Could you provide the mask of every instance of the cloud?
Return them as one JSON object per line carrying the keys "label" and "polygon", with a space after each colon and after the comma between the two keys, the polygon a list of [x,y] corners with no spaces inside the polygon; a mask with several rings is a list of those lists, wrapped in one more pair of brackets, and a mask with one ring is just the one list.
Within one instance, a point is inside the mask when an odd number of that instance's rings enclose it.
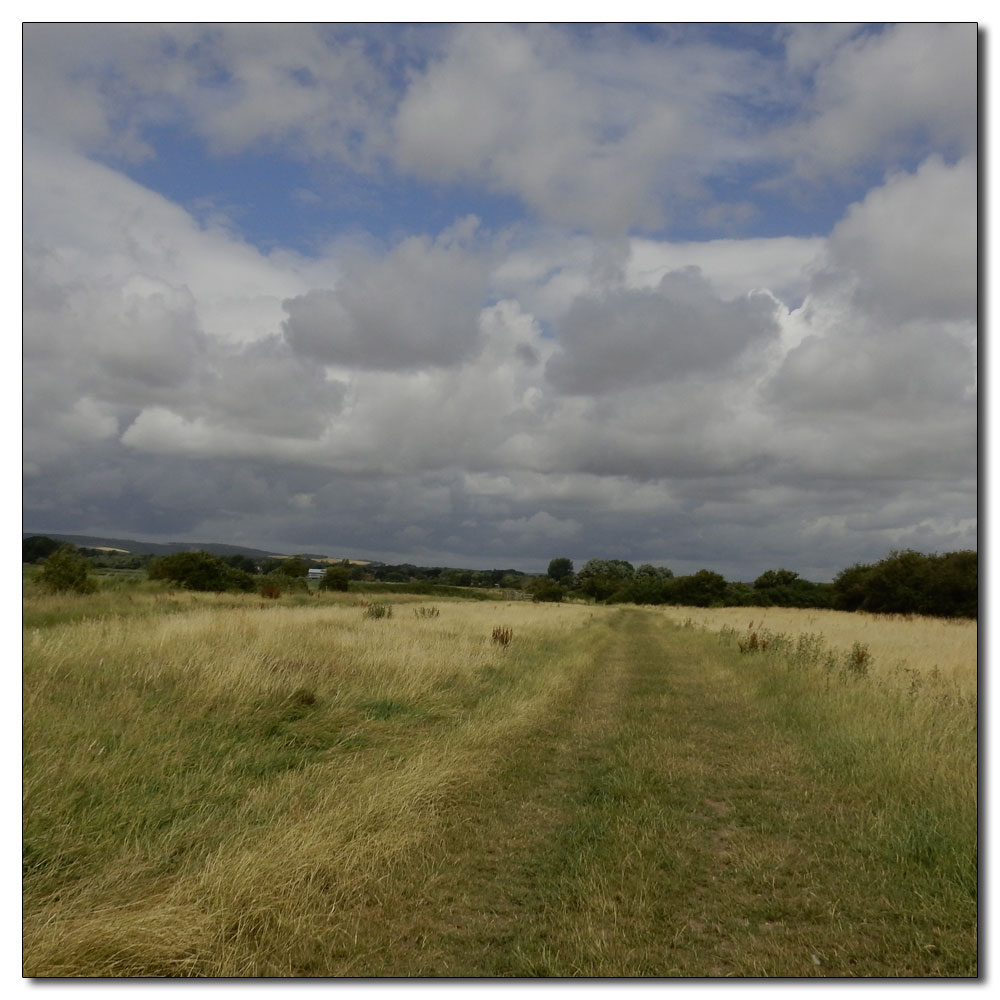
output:
{"label": "cloud", "polygon": [[31,131],[73,140],[79,149],[131,161],[155,157],[155,147],[146,139],[151,129],[180,123],[200,136],[215,155],[233,155],[252,148],[271,149],[282,147],[301,158],[332,157],[364,169],[384,144],[385,128],[392,96],[384,68],[371,58],[362,31],[348,27],[323,28],[308,24],[149,25],[34,24],[25,30],[25,108]]}
{"label": "cloud", "polygon": [[520,545],[533,545],[541,542],[550,543],[563,542],[576,536],[582,527],[580,522],[571,518],[557,518],[545,511],[540,511],[528,517],[502,520],[497,526],[497,531],[516,536]]}
{"label": "cloud", "polygon": [[806,413],[890,421],[903,439],[909,437],[895,421],[900,419],[927,422],[923,440],[935,440],[946,451],[962,454],[961,440],[951,435],[970,432],[971,403],[975,395],[976,292],[975,173],[971,160],[948,166],[937,157],[927,159],[913,174],[894,174],[851,208],[832,232],[825,257],[814,272],[812,291],[799,312],[799,342],[791,349],[765,389],[772,404],[800,418]]}
{"label": "cloud", "polygon": [[333,365],[348,365],[366,369],[415,369],[456,365],[472,356],[480,346],[478,318],[486,286],[486,260],[469,246],[475,230],[475,220],[466,220],[434,240],[424,237],[408,237],[381,258],[358,250],[350,251],[339,260],[344,275],[334,290],[313,290],[282,303],[289,317],[283,325],[286,338],[298,354]]}
{"label": "cloud", "polygon": [[[461,25],[456,27],[154,26],[27,26],[25,37],[24,239],[24,508],[27,528],[212,540],[432,564],[544,568],[554,555],[664,562],[680,573],[707,567],[744,579],[781,564],[818,579],[898,544],[936,550],[976,545],[976,173],[968,77],[975,58],[965,26],[739,28]],[[213,179],[262,151],[281,198],[298,189],[336,206],[330,174],[365,186],[368,199],[433,206],[440,224],[400,211],[395,233],[331,215],[327,240],[307,254],[252,246],[226,214],[182,206],[127,177],[132,165],[180,136],[198,169],[204,152],[194,135],[214,151]],[[741,221],[757,236],[693,241],[697,220]],[[485,201],[486,227],[466,218],[484,191],[514,196],[528,214],[510,214],[510,198]],[[683,240],[654,232],[661,222],[683,224]]]}
{"label": "cloud", "polygon": [[828,270],[837,282],[852,281],[854,304],[885,322],[972,320],[976,311],[978,273],[975,234],[977,211],[977,179],[975,162],[969,157],[949,166],[938,155],[927,158],[914,173],[894,173],[851,208],[831,233]]}
{"label": "cloud", "polygon": [[775,136],[782,154],[791,157],[796,175],[812,179],[833,175],[872,163],[897,163],[930,145],[960,155],[974,152],[976,144],[977,29],[975,23],[931,24],[914,22],[861,31],[845,39],[845,26],[797,26],[790,31],[786,44],[789,67],[794,73],[808,72],[812,82],[804,92],[803,112],[792,126]]}
{"label": "cloud", "polygon": [[471,179],[498,191],[516,194],[545,219],[609,235],[635,226],[659,228],[671,199],[700,194],[700,175],[717,160],[710,147],[733,153],[738,142],[727,135],[731,123],[726,103],[734,79],[754,71],[750,60],[735,52],[703,45],[689,47],[645,44],[612,28],[574,37],[569,30],[544,26],[466,25],[455,30],[443,55],[416,77],[399,104],[394,123],[396,160],[403,169],[439,181]]}
{"label": "cloud", "polygon": [[697,372],[714,371],[731,364],[753,341],[776,336],[775,301],[766,294],[752,294],[733,300],[720,299],[696,267],[666,274],[654,289],[614,290],[601,297],[578,296],[561,322],[558,337],[562,350],[547,363],[546,375],[559,391],[571,393],[601,393],[683,378]]}
{"label": "cloud", "polygon": [[[25,133],[47,136],[122,162],[156,158],[158,129],[180,129],[185,139],[195,134],[215,157],[232,158],[248,151],[286,156],[318,167],[310,184],[337,167],[383,186],[397,175],[427,181],[440,192],[455,183],[516,197],[544,220],[607,236],[637,229],[655,231],[677,218],[724,231],[762,216],[757,196],[794,181],[807,201],[822,195],[826,181],[845,182],[864,168],[902,167],[929,144],[957,156],[974,153],[976,138],[976,29],[974,24],[832,25],[769,26],[743,35],[752,40],[770,36],[785,50],[766,58],[751,45],[720,41],[695,24],[645,33],[614,26],[468,24],[396,26],[389,41],[378,27],[359,25],[29,25],[25,32]],[[729,185],[744,171],[757,182],[732,198],[713,195],[713,184]]]}

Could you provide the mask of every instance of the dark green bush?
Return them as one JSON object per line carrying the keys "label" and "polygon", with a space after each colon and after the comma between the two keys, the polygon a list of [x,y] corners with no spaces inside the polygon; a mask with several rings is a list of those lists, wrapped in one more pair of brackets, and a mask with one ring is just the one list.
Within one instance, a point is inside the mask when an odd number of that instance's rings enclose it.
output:
{"label": "dark green bush", "polygon": [[98,585],[89,575],[90,565],[72,544],[58,547],[45,561],[40,576],[41,585],[52,592],[72,592],[84,594],[96,591]]}
{"label": "dark green bush", "polygon": [[27,563],[37,563],[47,558],[63,546],[65,544],[48,537],[35,535],[22,540],[22,562]]}
{"label": "dark green bush", "polygon": [[926,555],[910,550],[892,552],[889,556],[875,564],[857,564],[844,570],[835,578],[832,588],[833,606],[840,610],[859,610],[875,613],[918,614],[946,617],[978,617],[978,557],[976,551],[966,550],[936,555]]}
{"label": "dark green bush", "polygon": [[327,567],[319,583],[319,589],[345,592],[349,590],[350,575],[350,571],[348,567],[341,565]]}
{"label": "dark green bush", "polygon": [[526,589],[531,595],[534,602],[562,602],[565,593],[564,589],[558,582],[548,577],[539,577],[531,582]]}
{"label": "dark green bush", "polygon": [[202,551],[176,553],[153,560],[147,568],[149,578],[167,580],[189,590],[218,592],[229,591],[250,592],[257,588],[259,581],[246,572],[236,569],[217,557]]}

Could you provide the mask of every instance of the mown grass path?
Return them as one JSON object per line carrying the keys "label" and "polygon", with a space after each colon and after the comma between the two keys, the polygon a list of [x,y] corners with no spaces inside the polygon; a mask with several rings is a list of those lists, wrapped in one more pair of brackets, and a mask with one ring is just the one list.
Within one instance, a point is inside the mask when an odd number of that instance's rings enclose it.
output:
{"label": "mown grass path", "polygon": [[968,917],[956,925],[954,891],[936,884],[933,872],[906,878],[872,843],[873,831],[855,792],[824,779],[806,749],[774,723],[768,707],[723,666],[706,633],[667,627],[639,609],[619,612],[608,637],[581,671],[572,697],[562,703],[511,753],[507,767],[452,796],[442,808],[441,833],[409,877],[402,876],[370,912],[354,914],[354,936],[346,928],[333,968],[301,970],[306,974],[401,976],[975,976],[975,901],[957,901]]}

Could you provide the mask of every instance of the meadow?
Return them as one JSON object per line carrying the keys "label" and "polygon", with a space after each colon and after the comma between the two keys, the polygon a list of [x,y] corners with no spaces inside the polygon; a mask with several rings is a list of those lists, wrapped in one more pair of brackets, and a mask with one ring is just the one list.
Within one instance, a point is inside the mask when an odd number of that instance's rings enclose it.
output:
{"label": "meadow", "polygon": [[[135,579],[82,596],[44,596],[25,581],[23,646],[24,826],[23,972],[27,976],[293,977],[386,976],[973,976],[977,974],[977,732],[974,626],[809,612],[762,612],[758,637],[778,639],[746,650],[752,608],[731,622],[703,609],[636,608],[324,593],[279,598],[185,593]],[[872,652],[862,672],[850,659],[858,641]]]}

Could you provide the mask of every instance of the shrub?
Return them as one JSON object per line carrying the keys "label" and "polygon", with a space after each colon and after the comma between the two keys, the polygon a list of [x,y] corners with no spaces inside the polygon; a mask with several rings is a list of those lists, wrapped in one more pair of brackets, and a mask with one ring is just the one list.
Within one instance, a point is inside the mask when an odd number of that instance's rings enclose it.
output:
{"label": "shrub", "polygon": [[53,592],[72,592],[84,594],[95,592],[97,584],[89,575],[89,562],[71,545],[64,545],[57,549],[45,560],[40,579],[41,584],[47,589]]}
{"label": "shrub", "polygon": [[526,589],[531,594],[533,602],[562,602],[564,595],[564,589],[558,582],[548,577],[540,577],[530,583]]}
{"label": "shrub", "polygon": [[27,563],[36,563],[42,561],[64,546],[65,544],[48,537],[35,535],[22,540],[22,562]]}
{"label": "shrub", "polygon": [[309,566],[305,559],[300,556],[294,556],[290,558],[282,560],[275,572],[282,576],[307,578]]}
{"label": "shrub", "polygon": [[857,564],[842,571],[832,583],[833,605],[837,610],[861,610],[873,613],[920,614],[950,617],[978,617],[978,556],[974,551],[966,550],[938,555],[926,555],[910,550],[894,552],[874,565]]}
{"label": "shrub", "polygon": [[284,575],[274,572],[257,579],[260,585],[269,585],[278,588],[283,594],[292,593],[308,593],[309,589],[307,578]]}
{"label": "shrub", "polygon": [[328,567],[320,580],[319,585],[319,590],[329,590],[345,592],[349,590],[350,571],[346,566],[339,565]]}
{"label": "shrub", "polygon": [[238,591],[249,592],[255,589],[255,580],[250,574],[234,568],[219,558],[203,551],[179,552],[150,562],[147,573],[150,579],[162,579],[171,581],[186,589],[198,591]]}

